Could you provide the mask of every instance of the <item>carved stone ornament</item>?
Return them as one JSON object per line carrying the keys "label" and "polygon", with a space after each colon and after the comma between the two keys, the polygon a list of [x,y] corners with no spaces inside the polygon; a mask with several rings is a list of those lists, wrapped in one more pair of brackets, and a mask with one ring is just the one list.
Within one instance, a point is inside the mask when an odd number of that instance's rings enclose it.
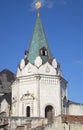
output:
{"label": "carved stone ornament", "polygon": [[50,72],[50,69],[47,65],[45,72],[48,73]]}
{"label": "carved stone ornament", "polygon": [[34,100],[35,99],[34,94],[28,92],[26,93],[22,96],[20,100]]}
{"label": "carved stone ornament", "polygon": [[15,97],[13,97],[12,100],[13,103],[17,102],[17,98]]}
{"label": "carved stone ornament", "polygon": [[38,68],[39,67],[42,65],[42,60],[40,56],[37,56],[35,60],[35,64]]}
{"label": "carved stone ornament", "polygon": [[23,69],[25,65],[25,63],[24,59],[22,59],[20,65],[20,69]]}
{"label": "carved stone ornament", "polygon": [[31,66],[29,64],[28,69],[28,73],[31,73]]}
{"label": "carved stone ornament", "polygon": [[56,59],[53,59],[52,64],[52,65],[56,70],[57,67],[57,63]]}

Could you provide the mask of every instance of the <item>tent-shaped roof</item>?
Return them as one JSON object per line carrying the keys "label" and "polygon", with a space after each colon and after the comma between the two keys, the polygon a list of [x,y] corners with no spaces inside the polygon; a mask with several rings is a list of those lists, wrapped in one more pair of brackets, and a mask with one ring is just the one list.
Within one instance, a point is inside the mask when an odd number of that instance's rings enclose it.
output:
{"label": "tent-shaped roof", "polygon": [[[44,63],[48,61],[50,59],[51,59],[52,56],[51,55],[47,40],[46,35],[44,31],[44,29],[42,25],[41,18],[40,20],[40,15],[38,15],[36,21],[33,33],[30,43],[29,49],[27,57],[30,63],[34,64],[34,62],[37,56],[40,56],[42,58],[43,62]],[[45,50],[47,52],[44,52]],[[41,52],[42,50],[43,52]]]}

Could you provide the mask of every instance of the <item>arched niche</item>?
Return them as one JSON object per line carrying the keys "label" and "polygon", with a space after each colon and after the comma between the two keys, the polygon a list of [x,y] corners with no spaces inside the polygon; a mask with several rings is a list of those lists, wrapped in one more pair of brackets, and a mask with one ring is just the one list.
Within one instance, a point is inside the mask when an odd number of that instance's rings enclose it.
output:
{"label": "arched niche", "polygon": [[52,123],[54,119],[54,110],[53,106],[49,105],[48,104],[45,108],[45,118],[47,118],[49,123]]}

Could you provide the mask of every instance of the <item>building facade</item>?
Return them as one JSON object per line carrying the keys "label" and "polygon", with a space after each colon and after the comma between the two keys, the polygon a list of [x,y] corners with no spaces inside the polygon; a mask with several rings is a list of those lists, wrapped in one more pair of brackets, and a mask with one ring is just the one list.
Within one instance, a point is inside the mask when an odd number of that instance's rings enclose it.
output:
{"label": "building facade", "polygon": [[[40,126],[42,130],[57,129],[66,130],[64,129],[73,130],[76,128],[80,129],[80,128],[83,129],[83,104],[73,102],[69,100],[68,101],[67,88],[67,83],[68,83],[63,76],[59,62],[52,56],[46,35],[40,18],[40,12],[38,11],[35,24],[33,33],[30,41],[29,48],[29,49],[25,51],[25,55],[18,66],[16,76],[11,72],[7,70],[6,71],[6,75],[3,70],[0,74],[0,124],[1,122],[0,128],[4,129],[3,128],[7,127],[7,130],[25,130],[30,129],[34,130],[36,129],[40,130]],[[38,2],[38,7],[39,9],[40,5]],[[49,123],[53,123],[50,126]],[[79,123],[79,127],[78,126]]]}
{"label": "building facade", "polygon": [[16,78],[17,76],[16,80],[11,87],[12,89],[12,116],[16,116],[35,117],[47,117],[49,114],[50,113],[56,116],[61,114],[64,113],[66,114],[67,112],[66,107],[63,106],[65,105],[63,102],[64,99],[67,100],[67,81],[63,78],[61,70],[60,65],[55,58],[52,57],[51,53],[47,40],[46,36],[40,17],[39,13],[37,16],[35,25],[32,37],[30,42],[29,49],[25,51],[25,55],[24,59],[22,59],[20,64],[19,64],[17,73]]}

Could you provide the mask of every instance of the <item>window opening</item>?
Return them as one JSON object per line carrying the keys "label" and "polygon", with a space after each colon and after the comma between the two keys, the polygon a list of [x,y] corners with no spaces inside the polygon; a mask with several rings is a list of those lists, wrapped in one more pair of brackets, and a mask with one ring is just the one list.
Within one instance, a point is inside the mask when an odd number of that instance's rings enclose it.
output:
{"label": "window opening", "polygon": [[47,56],[48,53],[46,48],[45,47],[41,48],[41,49],[40,53],[41,51],[41,56]]}
{"label": "window opening", "polygon": [[26,116],[29,117],[30,117],[30,106],[27,106],[26,111]]}

